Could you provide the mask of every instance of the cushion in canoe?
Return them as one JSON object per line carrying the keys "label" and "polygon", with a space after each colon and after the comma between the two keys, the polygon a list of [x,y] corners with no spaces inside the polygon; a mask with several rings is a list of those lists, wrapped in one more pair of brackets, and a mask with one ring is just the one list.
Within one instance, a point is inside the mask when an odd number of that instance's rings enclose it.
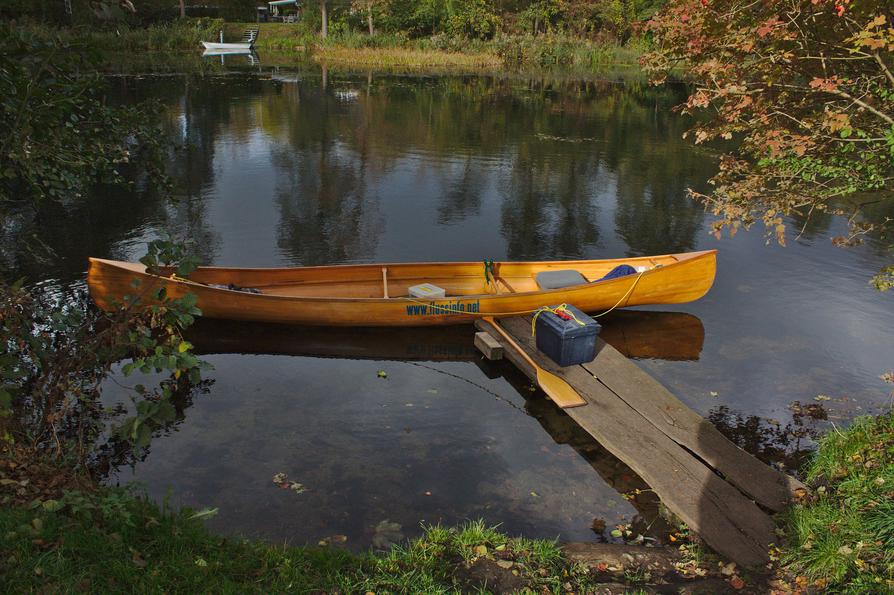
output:
{"label": "cushion in canoe", "polygon": [[537,273],[535,277],[537,283],[540,288],[546,290],[557,289],[579,285],[588,283],[587,279],[577,270],[569,269],[564,270],[544,271]]}

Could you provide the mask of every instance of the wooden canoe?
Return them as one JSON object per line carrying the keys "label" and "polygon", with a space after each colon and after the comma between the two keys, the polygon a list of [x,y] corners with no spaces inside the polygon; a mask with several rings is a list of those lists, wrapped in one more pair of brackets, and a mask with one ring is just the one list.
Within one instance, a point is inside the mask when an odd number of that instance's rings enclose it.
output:
{"label": "wooden canoe", "polygon": [[[140,279],[139,291],[145,295],[162,285],[172,298],[191,292],[198,296],[198,306],[206,317],[323,326],[426,326],[468,323],[481,316],[507,316],[530,312],[544,306],[568,303],[593,314],[615,307],[689,302],[700,298],[712,287],[716,266],[716,250],[658,256],[584,261],[502,262],[493,265],[496,282],[486,283],[482,262],[343,265],[293,268],[244,268],[200,267],[186,280],[149,275],[142,264],[91,258],[88,279],[91,296],[100,308],[112,311],[125,295],[136,293],[132,281]],[[599,279],[620,263],[645,268],[644,272],[608,280],[596,281],[559,289],[541,290],[534,279],[541,271],[574,269],[590,280]],[[446,289],[446,299],[415,299],[408,296],[408,287],[427,282]],[[258,294],[214,287],[209,284],[256,288]]]}

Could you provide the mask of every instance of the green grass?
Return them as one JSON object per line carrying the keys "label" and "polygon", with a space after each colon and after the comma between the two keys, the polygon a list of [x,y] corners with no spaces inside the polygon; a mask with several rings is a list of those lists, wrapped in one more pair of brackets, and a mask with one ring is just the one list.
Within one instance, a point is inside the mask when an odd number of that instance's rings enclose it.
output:
{"label": "green grass", "polygon": [[569,582],[578,593],[594,587],[589,574],[564,559],[556,542],[509,537],[477,520],[453,529],[441,526],[426,527],[422,536],[382,553],[354,554],[332,547],[288,547],[220,537],[210,533],[192,511],[170,511],[145,499],[119,489],[103,489],[94,494],[68,493],[62,500],[36,504],[29,508],[9,506],[0,509],[0,579],[6,592],[204,592],[229,593],[295,591],[454,593],[477,586],[469,585],[468,568],[477,561],[512,562],[512,569],[535,591],[561,591]]}
{"label": "green grass", "polygon": [[841,592],[894,592],[894,415],[887,414],[874,418],[861,418],[844,431],[834,430],[823,438],[806,474],[808,482],[816,486],[815,498],[792,509],[786,518],[789,544],[783,551],[783,560],[792,570],[809,578],[826,582],[830,589]]}
{"label": "green grass", "polygon": [[636,41],[620,46],[565,36],[506,35],[489,41],[463,39],[441,34],[412,40],[401,34],[378,33],[372,36],[356,31],[338,31],[322,41],[317,33],[303,24],[225,22],[220,19],[190,18],[144,27],[133,27],[122,24],[103,28],[86,27],[54,28],[25,23],[18,25],[20,29],[40,37],[57,36],[66,42],[112,54],[124,52],[135,54],[146,52],[192,52],[198,55],[202,41],[218,41],[220,29],[224,31],[225,41],[239,41],[244,30],[249,27],[259,27],[260,34],[255,47],[260,52],[287,52],[330,65],[389,70],[436,70],[476,72],[492,72],[498,70],[545,70],[580,73],[604,69],[613,65],[635,65],[643,49]]}

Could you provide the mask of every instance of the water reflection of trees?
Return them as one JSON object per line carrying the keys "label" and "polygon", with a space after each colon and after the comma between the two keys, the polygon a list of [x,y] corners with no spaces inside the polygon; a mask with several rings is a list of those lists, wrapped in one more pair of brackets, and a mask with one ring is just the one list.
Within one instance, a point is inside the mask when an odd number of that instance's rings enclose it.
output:
{"label": "water reflection of trees", "polygon": [[720,432],[737,445],[766,463],[783,467],[790,473],[797,473],[804,465],[815,448],[815,440],[821,433],[818,423],[826,417],[821,407],[815,404],[803,407],[796,403],[792,410],[792,421],[784,425],[780,422],[731,410],[725,406],[718,406],[709,413],[707,418]]}
{"label": "water reflection of trees", "polygon": [[[293,80],[266,80],[249,74],[220,77],[177,76],[148,80],[117,79],[113,96],[122,103],[153,97],[165,105],[165,132],[180,148],[170,154],[169,165],[174,194],[182,199],[172,206],[162,194],[138,182],[132,191],[99,188],[88,200],[66,206],[61,216],[53,206],[29,223],[32,232],[67,259],[65,266],[78,275],[88,254],[117,256],[128,241],[166,227],[196,239],[206,260],[212,259],[219,241],[208,223],[208,189],[214,187],[215,163],[223,144],[249,152],[268,146],[275,177],[274,200],[279,212],[277,244],[296,263],[313,264],[373,258],[384,224],[379,203],[403,183],[409,202],[416,188],[438,225],[458,224],[483,214],[485,204],[495,204],[509,259],[582,257],[600,245],[600,222],[613,215],[617,232],[635,254],[684,250],[694,246],[704,217],[701,209],[684,194],[688,186],[698,187],[712,172],[712,161],[688,149],[680,138],[685,126],[669,109],[680,99],[674,89],[604,82],[450,76],[418,77],[332,75],[324,89],[317,73],[300,72]],[[15,269],[38,269],[22,254],[3,254]],[[56,219],[77,225],[80,234],[74,235]]]}
{"label": "water reflection of trees", "polygon": [[278,244],[294,261],[307,265],[366,259],[373,253],[382,225],[374,198],[367,190],[368,144],[362,130],[347,136],[341,122],[350,115],[350,108],[342,104],[321,86],[300,84],[284,86],[279,92],[264,98],[266,109],[279,116],[266,130],[276,139],[271,151],[276,175],[274,200],[280,212]]}
{"label": "water reflection of trees", "polygon": [[[349,78],[331,79],[324,91],[316,80],[300,79],[289,93],[268,88],[263,99],[269,112],[283,114],[270,131],[282,144],[277,150],[277,171],[283,178],[277,200],[282,211],[281,242],[296,256],[312,256],[314,262],[350,259],[375,247],[356,243],[357,234],[370,227],[361,221],[375,221],[376,200],[367,194],[402,162],[412,158],[416,173],[434,173],[440,188],[437,200],[437,223],[457,223],[480,212],[482,202],[494,195],[500,202],[501,231],[507,242],[510,259],[577,257],[599,242],[598,216],[607,201],[617,199],[615,225],[634,253],[686,250],[695,245],[704,212],[686,196],[686,187],[699,185],[711,174],[712,162],[689,150],[679,138],[685,127],[669,110],[678,99],[674,90],[596,82],[525,81],[482,77],[388,78],[371,81]],[[350,239],[354,246],[340,251],[336,243]]]}

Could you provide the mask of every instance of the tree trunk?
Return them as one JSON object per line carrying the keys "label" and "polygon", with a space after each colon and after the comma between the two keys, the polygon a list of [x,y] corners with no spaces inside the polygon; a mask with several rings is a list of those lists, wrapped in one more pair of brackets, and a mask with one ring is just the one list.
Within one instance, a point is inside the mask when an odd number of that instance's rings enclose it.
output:
{"label": "tree trunk", "polygon": [[327,0],[321,0],[321,37],[325,39],[328,34],[328,23],[327,4]]}
{"label": "tree trunk", "polygon": [[181,18],[185,18],[186,14],[185,11],[185,0],[179,0],[180,19]]}
{"label": "tree trunk", "polygon": [[375,33],[374,28],[372,10],[372,6],[371,2],[367,4],[367,15],[369,34],[372,35]]}

